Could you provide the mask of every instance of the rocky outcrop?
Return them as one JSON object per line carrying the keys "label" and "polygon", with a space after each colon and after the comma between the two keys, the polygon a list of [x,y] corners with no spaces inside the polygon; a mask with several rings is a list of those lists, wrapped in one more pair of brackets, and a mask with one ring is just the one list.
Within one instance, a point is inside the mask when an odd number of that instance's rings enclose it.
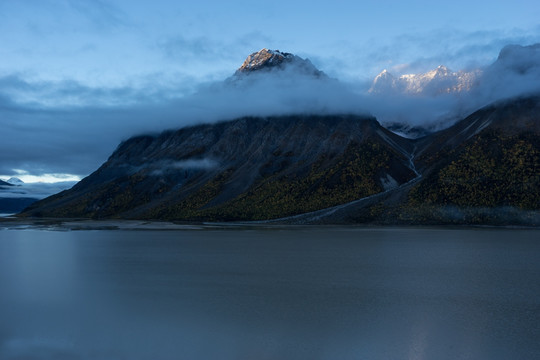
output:
{"label": "rocky outcrop", "polygon": [[270,50],[265,48],[248,56],[240,68],[235,73],[236,76],[243,76],[255,73],[268,72],[276,70],[281,70],[288,69],[293,71],[297,74],[318,77],[327,77],[324,73],[316,68],[309,59],[302,59],[301,57],[288,53],[277,50]]}

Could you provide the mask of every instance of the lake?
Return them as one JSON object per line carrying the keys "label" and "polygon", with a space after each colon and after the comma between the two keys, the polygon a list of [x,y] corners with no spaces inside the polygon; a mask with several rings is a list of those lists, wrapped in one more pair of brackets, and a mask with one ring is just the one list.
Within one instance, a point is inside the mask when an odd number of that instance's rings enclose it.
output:
{"label": "lake", "polygon": [[540,230],[472,228],[408,228],[292,227],[288,228],[209,229],[174,231],[132,230],[55,231],[35,229],[0,230],[0,360],[24,359],[258,359],[536,359],[540,358]]}

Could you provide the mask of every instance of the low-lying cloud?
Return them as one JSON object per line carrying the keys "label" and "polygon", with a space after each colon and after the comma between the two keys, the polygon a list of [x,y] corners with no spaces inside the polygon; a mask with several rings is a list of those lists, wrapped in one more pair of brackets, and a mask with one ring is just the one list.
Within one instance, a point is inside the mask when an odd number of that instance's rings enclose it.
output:
{"label": "low-lying cloud", "polygon": [[28,198],[41,199],[70,188],[77,183],[75,181],[61,181],[63,182],[47,183],[25,183],[21,185],[13,186],[0,186],[0,198]]}
{"label": "low-lying cloud", "polygon": [[[281,71],[253,73],[240,79],[234,76],[224,81],[202,84],[195,93],[181,97],[170,96],[174,88],[161,90],[157,87],[148,92],[127,87],[107,90],[90,88],[74,83],[63,83],[52,86],[43,83],[35,84],[16,75],[0,78],[0,115],[2,123],[2,141],[0,145],[0,174],[10,175],[16,169],[24,169],[34,174],[47,173],[89,174],[105,161],[119,143],[131,136],[143,133],[158,133],[164,130],[249,116],[264,116],[297,114],[374,114],[382,124],[397,121],[417,126],[446,126],[480,107],[502,98],[540,91],[540,46],[507,48],[496,63],[485,68],[484,73],[473,90],[466,94],[445,94],[434,96],[408,96],[401,94],[371,95],[366,92],[370,84],[364,83],[343,82],[330,78],[298,74],[292,67]],[[24,102],[22,95],[36,91],[50,94],[47,105],[36,101]],[[55,97],[70,96],[76,100],[70,107],[63,102],[53,103]],[[212,163],[177,163],[172,166],[210,166]]]}
{"label": "low-lying cloud", "polygon": [[469,91],[449,93],[426,92],[412,95],[396,92],[386,92],[379,94],[375,94],[367,100],[374,115],[383,123],[403,123],[413,126],[420,126],[433,129],[438,129],[447,127],[476,110],[498,100],[536,93],[540,93],[540,44],[528,46],[511,45],[503,48],[498,59],[491,65],[478,69],[480,74]]}

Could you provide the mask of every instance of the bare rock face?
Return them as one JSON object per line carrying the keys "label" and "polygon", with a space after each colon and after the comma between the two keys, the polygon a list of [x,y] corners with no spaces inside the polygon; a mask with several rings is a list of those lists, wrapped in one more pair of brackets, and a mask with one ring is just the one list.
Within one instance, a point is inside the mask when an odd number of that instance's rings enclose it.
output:
{"label": "bare rock face", "polygon": [[242,65],[238,70],[240,72],[246,72],[259,70],[265,68],[273,67],[281,65],[287,61],[292,61],[295,57],[290,53],[281,52],[278,50],[270,50],[265,48],[257,52],[255,52],[248,56]]}
{"label": "bare rock face", "polygon": [[305,75],[311,75],[317,77],[326,76],[323,72],[319,70],[307,59],[303,59],[293,54],[279,51],[280,50],[270,50],[265,48],[248,56],[240,68],[236,72],[237,76],[245,75],[253,73],[267,72],[275,70],[280,70],[291,69]]}

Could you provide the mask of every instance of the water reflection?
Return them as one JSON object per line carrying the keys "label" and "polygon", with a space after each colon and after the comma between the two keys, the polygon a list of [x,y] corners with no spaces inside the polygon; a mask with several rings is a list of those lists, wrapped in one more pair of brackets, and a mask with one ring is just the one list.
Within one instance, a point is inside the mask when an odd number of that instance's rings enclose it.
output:
{"label": "water reflection", "polygon": [[540,273],[538,231],[416,229],[358,229],[342,228],[321,230],[229,231],[85,231],[63,232],[41,231],[0,231],[0,359],[359,359],[526,359],[540,356],[539,337]]}

